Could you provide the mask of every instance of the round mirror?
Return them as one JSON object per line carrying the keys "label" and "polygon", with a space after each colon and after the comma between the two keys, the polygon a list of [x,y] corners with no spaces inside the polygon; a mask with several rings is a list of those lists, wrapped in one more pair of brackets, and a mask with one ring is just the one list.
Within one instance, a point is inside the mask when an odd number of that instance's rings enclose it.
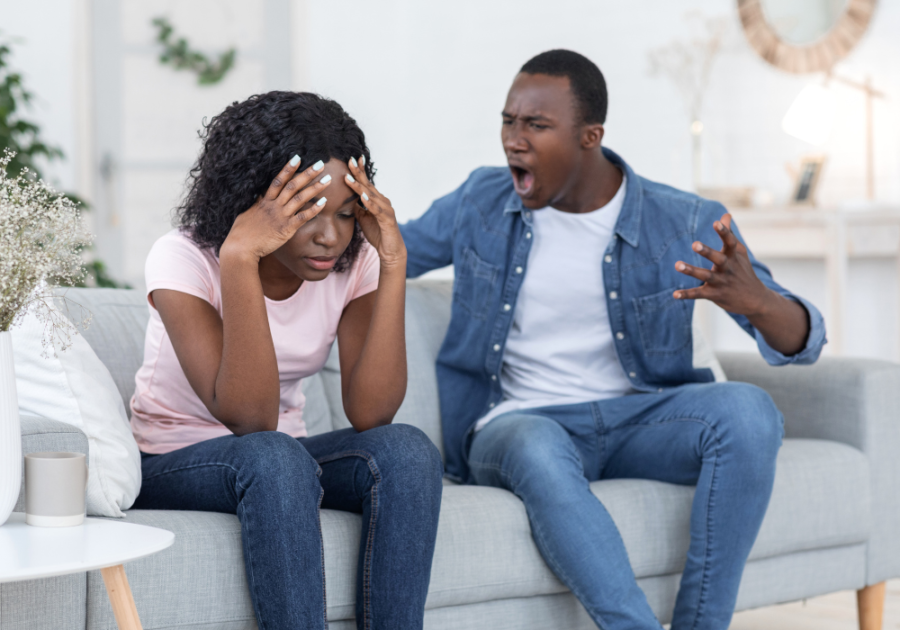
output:
{"label": "round mirror", "polygon": [[848,54],[864,34],[871,20],[877,0],[738,0],[739,13],[745,35],[754,50],[768,62],[789,72],[800,73],[829,71],[833,65]]}
{"label": "round mirror", "polygon": [[765,19],[783,41],[796,46],[809,46],[830,32],[846,9],[848,0],[759,0]]}

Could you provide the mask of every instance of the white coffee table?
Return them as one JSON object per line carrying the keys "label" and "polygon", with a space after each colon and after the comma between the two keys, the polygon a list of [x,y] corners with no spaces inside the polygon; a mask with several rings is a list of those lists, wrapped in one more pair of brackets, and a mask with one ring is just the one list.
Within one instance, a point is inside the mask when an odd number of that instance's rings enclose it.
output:
{"label": "white coffee table", "polygon": [[100,569],[118,626],[122,630],[141,630],[141,625],[124,569],[124,563],[164,550],[173,544],[174,533],[162,529],[113,520],[86,518],[83,525],[63,528],[45,528],[26,525],[24,513],[13,513],[5,524],[0,527],[0,583],[57,576]]}

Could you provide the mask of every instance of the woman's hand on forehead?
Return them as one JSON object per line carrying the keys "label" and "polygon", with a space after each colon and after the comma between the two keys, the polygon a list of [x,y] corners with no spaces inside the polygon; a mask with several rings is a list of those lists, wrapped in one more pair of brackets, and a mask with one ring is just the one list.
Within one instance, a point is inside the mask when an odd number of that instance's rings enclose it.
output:
{"label": "woman's hand on forehead", "polygon": [[328,200],[319,194],[330,185],[332,179],[330,175],[321,176],[324,164],[321,160],[302,171],[298,172],[301,160],[296,154],[274,178],[266,192],[250,209],[238,215],[222,247],[223,251],[252,255],[259,259],[273,252],[289,240],[301,226],[319,214]]}

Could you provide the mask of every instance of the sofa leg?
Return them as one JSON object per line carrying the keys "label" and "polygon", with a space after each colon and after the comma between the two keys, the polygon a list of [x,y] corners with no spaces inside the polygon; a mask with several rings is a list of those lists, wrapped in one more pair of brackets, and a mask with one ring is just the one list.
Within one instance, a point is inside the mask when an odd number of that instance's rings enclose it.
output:
{"label": "sofa leg", "polygon": [[871,585],[857,591],[857,595],[859,626],[860,630],[882,630],[883,624],[883,616],[885,597],[885,581],[877,584]]}

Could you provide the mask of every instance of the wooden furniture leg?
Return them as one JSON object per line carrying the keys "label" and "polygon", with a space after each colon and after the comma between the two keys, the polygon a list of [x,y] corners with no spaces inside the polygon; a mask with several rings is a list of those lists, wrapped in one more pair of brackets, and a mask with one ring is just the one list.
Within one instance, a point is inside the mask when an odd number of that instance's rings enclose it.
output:
{"label": "wooden furniture leg", "polygon": [[105,584],[119,630],[142,630],[142,628],[127,578],[123,565],[118,565],[100,570]]}
{"label": "wooden furniture leg", "polygon": [[866,587],[857,591],[857,596],[859,623],[860,630],[882,630],[883,624],[883,614],[885,598],[885,581],[877,584]]}

